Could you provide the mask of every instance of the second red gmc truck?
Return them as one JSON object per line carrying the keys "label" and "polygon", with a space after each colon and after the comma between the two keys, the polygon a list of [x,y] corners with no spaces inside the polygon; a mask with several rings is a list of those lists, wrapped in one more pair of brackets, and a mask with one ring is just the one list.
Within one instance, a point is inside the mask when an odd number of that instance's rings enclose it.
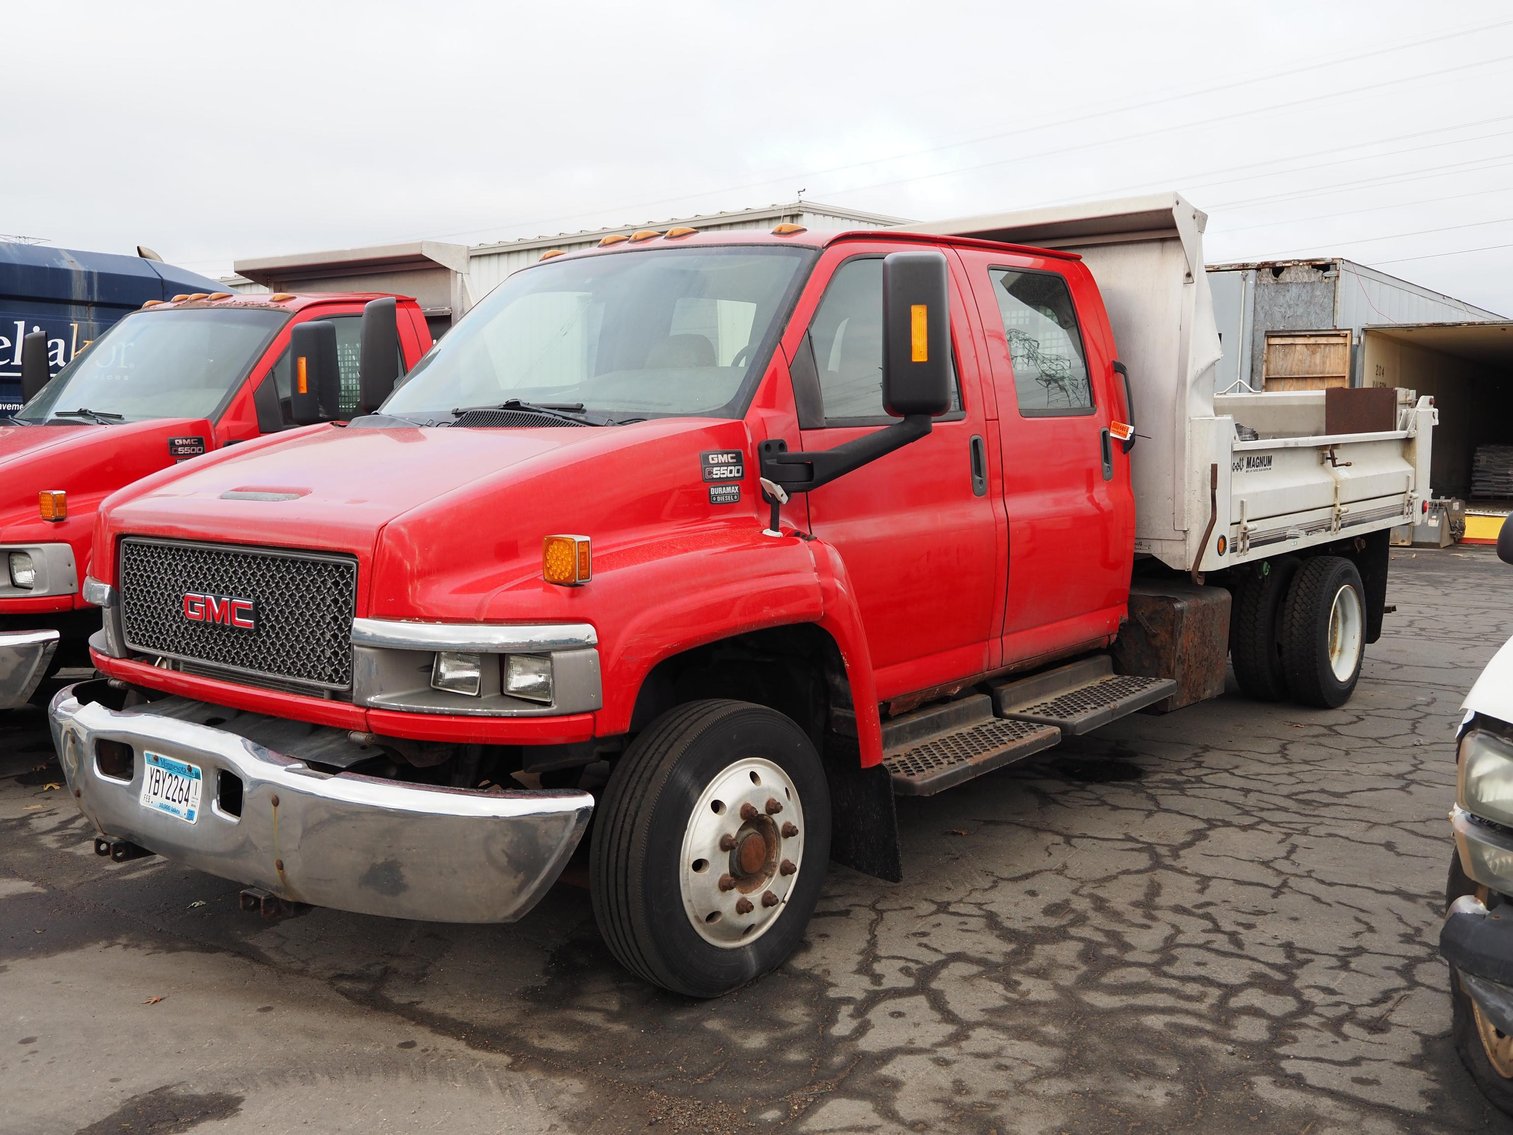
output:
{"label": "second red gmc truck", "polygon": [[[0,422],[0,711],[26,704],[46,674],[62,665],[87,665],[87,638],[99,625],[99,611],[82,597],[96,509],[109,494],[140,478],[196,456],[342,413],[343,382],[348,414],[356,408],[361,331],[366,305],[378,303],[389,359],[387,388],[431,346],[422,311],[413,300],[364,294],[328,295],[193,293],[149,303],[114,324],[49,382],[45,333],[26,336],[25,407]],[[315,394],[309,415],[297,413],[292,341],[316,323],[328,325],[335,366],[324,412]]]}
{"label": "second red gmc truck", "polygon": [[540,899],[592,825],[588,855],[594,912],[613,954],[645,980],[698,997],[730,990],[781,963],[801,940],[832,857],[887,878],[900,875],[893,794],[937,792],[1143,707],[1172,708],[1222,692],[1227,654],[1246,692],[1328,707],[1348,699],[1384,614],[1388,531],[1422,506],[1434,407],[1387,391],[1348,391],[1344,409],[1323,394],[1214,397],[1217,346],[1199,245],[1203,216],[1175,195],[1102,207],[976,219],[907,232],[639,233],[517,272],[463,320],[375,414],[282,442],[254,441],[117,496],[98,518],[88,596],[105,610],[92,657],[107,677],[63,691],[50,711],[63,769],[105,856],[157,852],[284,900],[415,919],[511,922]]}

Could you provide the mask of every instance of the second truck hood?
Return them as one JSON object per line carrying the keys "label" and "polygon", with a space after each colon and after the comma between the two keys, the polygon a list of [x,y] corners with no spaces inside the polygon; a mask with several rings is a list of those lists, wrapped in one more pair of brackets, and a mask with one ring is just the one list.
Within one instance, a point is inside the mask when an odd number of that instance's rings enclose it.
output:
{"label": "second truck hood", "polygon": [[88,424],[46,425],[0,425],[0,522],[18,517],[35,520],[39,491],[59,489],[78,497],[102,496],[179,460],[170,445],[170,439],[196,439],[202,451],[210,442],[210,426],[205,420],[179,419],[120,423],[111,425]]}
{"label": "second truck hood", "polygon": [[1509,639],[1490,661],[1468,694],[1463,705],[1465,709],[1506,722],[1513,723],[1513,639]]}
{"label": "second truck hood", "polygon": [[[745,431],[740,421],[670,419],[623,426],[504,429],[330,427],[243,453],[232,451],[186,469],[182,474],[113,503],[108,522],[112,531],[364,554],[373,548],[377,532],[394,520],[440,500],[499,495],[513,481],[534,480],[532,474],[590,464],[603,455],[627,450],[634,432],[637,441],[686,450],[689,479],[698,485],[700,450],[740,445]],[[470,493],[468,486],[492,481]]]}

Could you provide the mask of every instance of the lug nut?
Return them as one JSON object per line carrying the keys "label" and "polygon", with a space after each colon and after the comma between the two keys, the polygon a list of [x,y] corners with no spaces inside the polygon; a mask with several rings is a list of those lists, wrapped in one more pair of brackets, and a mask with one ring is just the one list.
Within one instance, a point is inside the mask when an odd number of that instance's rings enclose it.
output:
{"label": "lug nut", "polygon": [[793,822],[785,822],[782,826],[781,831],[782,838],[793,838],[799,834],[799,829]]}
{"label": "lug nut", "polygon": [[728,833],[721,836],[718,845],[721,851],[729,852],[735,850],[737,845],[737,841],[734,835]]}
{"label": "lug nut", "polygon": [[754,907],[751,901],[744,897],[737,901],[735,908],[738,915],[745,915],[749,914],[753,911]]}
{"label": "lug nut", "polygon": [[775,798],[769,798],[765,804],[765,811],[769,816],[779,814],[783,809],[783,804]]}
{"label": "lug nut", "polygon": [[763,893],[761,900],[763,908],[770,908],[779,904],[780,900],[776,894],[769,890]]}
{"label": "lug nut", "polygon": [[717,884],[719,891],[726,892],[735,889],[736,885],[736,881],[734,877],[728,873],[722,875],[719,879]]}
{"label": "lug nut", "polygon": [[759,814],[755,806],[748,802],[742,805],[739,812],[740,816],[743,820],[748,822],[757,818]]}
{"label": "lug nut", "polygon": [[784,859],[780,865],[779,870],[781,875],[786,876],[790,876],[797,872],[797,865],[790,860]]}

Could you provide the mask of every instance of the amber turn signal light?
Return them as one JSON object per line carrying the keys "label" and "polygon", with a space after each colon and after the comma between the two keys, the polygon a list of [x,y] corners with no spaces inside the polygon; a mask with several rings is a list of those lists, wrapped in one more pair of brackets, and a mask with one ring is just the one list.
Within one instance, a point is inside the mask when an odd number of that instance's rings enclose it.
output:
{"label": "amber turn signal light", "polygon": [[61,490],[49,490],[39,492],[39,512],[42,519],[53,522],[59,522],[67,519],[67,499],[66,492]]}
{"label": "amber turn signal light", "polygon": [[579,586],[591,579],[591,540],[586,536],[564,535],[552,535],[546,537],[543,544],[543,578],[546,582],[562,586]]}

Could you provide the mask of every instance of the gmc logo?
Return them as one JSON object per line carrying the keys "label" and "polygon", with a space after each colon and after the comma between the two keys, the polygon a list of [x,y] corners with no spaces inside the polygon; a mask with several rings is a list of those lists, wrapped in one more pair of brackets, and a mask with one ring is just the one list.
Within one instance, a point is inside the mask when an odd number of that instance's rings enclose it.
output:
{"label": "gmc logo", "polygon": [[246,599],[195,593],[186,593],[183,598],[183,615],[189,621],[219,624],[241,630],[251,631],[256,629],[256,615],[254,601]]}

